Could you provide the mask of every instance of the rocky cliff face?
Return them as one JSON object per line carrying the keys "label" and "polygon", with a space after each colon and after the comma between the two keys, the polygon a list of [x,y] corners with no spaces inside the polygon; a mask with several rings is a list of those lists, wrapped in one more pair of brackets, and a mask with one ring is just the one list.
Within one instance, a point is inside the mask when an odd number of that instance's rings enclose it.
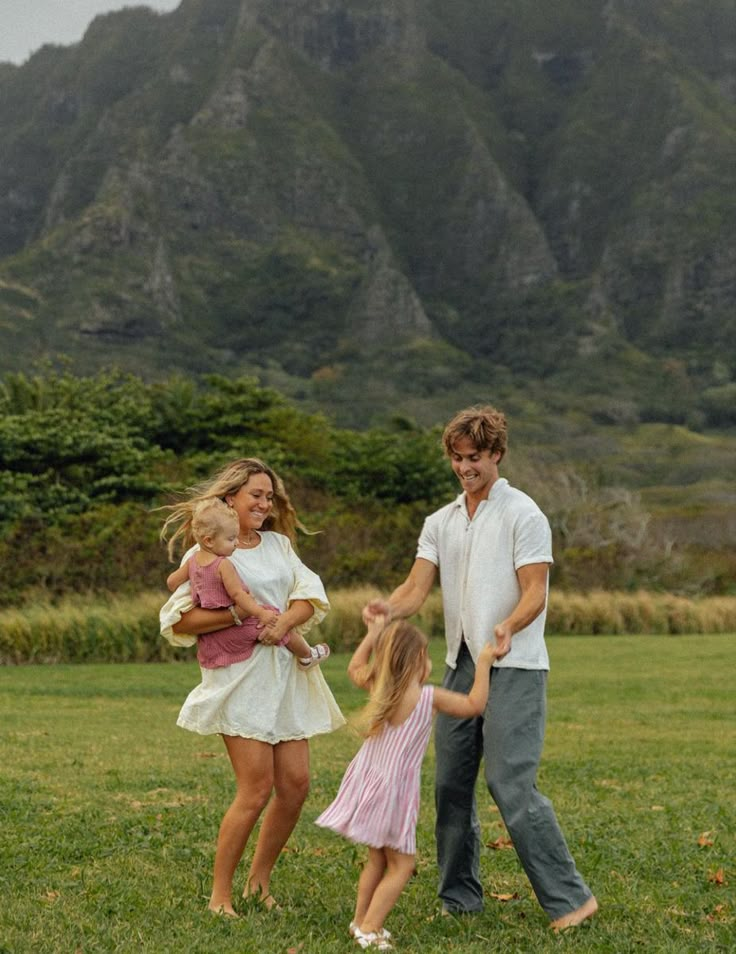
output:
{"label": "rocky cliff face", "polygon": [[18,357],[65,351],[86,368],[111,359],[155,374],[177,367],[205,370],[226,363],[237,371],[268,362],[305,379],[356,345],[363,357],[386,348],[436,347],[492,357],[494,366],[519,370],[567,362],[573,379],[576,365],[631,345],[650,357],[674,351],[707,375],[708,347],[734,352],[736,194],[730,132],[734,118],[734,45],[726,0],[709,4],[640,2],[574,3],[552,12],[526,0],[512,6],[481,0],[354,0],[186,0],[169,16],[135,8],[97,19],[79,46],[43,49],[22,68],[0,69],[0,319],[11,344],[2,366],[14,367]]}

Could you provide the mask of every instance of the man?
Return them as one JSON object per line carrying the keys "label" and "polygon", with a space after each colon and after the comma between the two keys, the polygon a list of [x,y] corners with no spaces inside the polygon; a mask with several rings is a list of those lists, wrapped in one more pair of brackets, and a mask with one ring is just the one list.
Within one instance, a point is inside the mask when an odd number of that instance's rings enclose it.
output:
{"label": "man", "polygon": [[505,415],[491,407],[472,407],[458,413],[445,428],[442,444],[463,490],[458,499],[427,517],[419,539],[417,557],[407,578],[386,601],[373,601],[363,611],[367,619],[380,612],[390,617],[407,617],[418,611],[440,574],[444,608],[447,650],[444,687],[467,693],[473,681],[475,659],[492,632],[503,657],[493,665],[489,703],[483,718],[461,720],[439,715],[436,724],[436,834],[443,914],[481,911],[484,900],[479,869],[480,833],[474,790],[480,762],[484,758],[486,781],[538,899],[556,929],[577,925],[597,912],[597,902],[575,867],[551,804],[535,787],[544,734],[548,657],[544,638],[549,566],[552,562],[550,527],[545,516],[531,498],[510,486],[497,470],[508,446]]}

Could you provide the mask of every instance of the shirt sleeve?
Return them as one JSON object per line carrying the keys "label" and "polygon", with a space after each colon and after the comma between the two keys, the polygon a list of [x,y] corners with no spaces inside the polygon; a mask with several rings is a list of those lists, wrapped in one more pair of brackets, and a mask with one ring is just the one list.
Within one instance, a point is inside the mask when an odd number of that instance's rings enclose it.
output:
{"label": "shirt sleeve", "polygon": [[525,516],[516,529],[514,540],[514,566],[517,570],[522,566],[539,563],[553,564],[551,530],[547,518],[540,510],[532,514]]}
{"label": "shirt sleeve", "polygon": [[285,537],[286,555],[294,575],[294,583],[288,597],[288,604],[298,600],[308,601],[315,610],[311,618],[292,628],[299,635],[303,636],[314,626],[318,624],[323,620],[330,608],[326,593],[320,577],[306,566],[297,555],[288,539]]}
{"label": "shirt sleeve", "polygon": [[[159,614],[161,636],[174,646],[188,647],[196,644],[198,638],[194,635],[173,633],[173,626],[180,621],[183,614],[194,607],[191,595],[191,583],[187,580],[178,587],[162,607]],[[185,563],[198,547],[194,546],[184,554],[181,563]]]}
{"label": "shirt sleeve", "polygon": [[419,538],[417,548],[416,557],[424,559],[439,567],[439,552],[437,528],[438,526],[437,521],[433,519],[433,514],[425,519]]}

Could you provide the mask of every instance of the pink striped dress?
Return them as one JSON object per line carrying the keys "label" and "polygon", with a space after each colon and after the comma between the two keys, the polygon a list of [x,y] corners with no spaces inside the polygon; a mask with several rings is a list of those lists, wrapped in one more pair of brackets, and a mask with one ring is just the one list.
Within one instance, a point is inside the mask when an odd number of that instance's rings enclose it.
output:
{"label": "pink striped dress", "polygon": [[316,824],[334,831],[355,842],[378,848],[388,847],[405,854],[416,854],[416,829],[420,800],[420,769],[429,740],[433,717],[433,686],[424,686],[416,706],[404,722],[398,725],[385,724],[380,733],[367,738],[347,769],[335,799],[316,820]]}

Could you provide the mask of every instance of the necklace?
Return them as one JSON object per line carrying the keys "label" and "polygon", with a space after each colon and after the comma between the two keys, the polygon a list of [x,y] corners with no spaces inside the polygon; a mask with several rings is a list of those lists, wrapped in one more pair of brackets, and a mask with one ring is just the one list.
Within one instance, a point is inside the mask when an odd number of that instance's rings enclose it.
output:
{"label": "necklace", "polygon": [[253,531],[249,531],[248,537],[244,539],[239,537],[238,541],[240,546],[244,548],[251,548],[255,546],[260,542],[260,538],[258,534]]}

